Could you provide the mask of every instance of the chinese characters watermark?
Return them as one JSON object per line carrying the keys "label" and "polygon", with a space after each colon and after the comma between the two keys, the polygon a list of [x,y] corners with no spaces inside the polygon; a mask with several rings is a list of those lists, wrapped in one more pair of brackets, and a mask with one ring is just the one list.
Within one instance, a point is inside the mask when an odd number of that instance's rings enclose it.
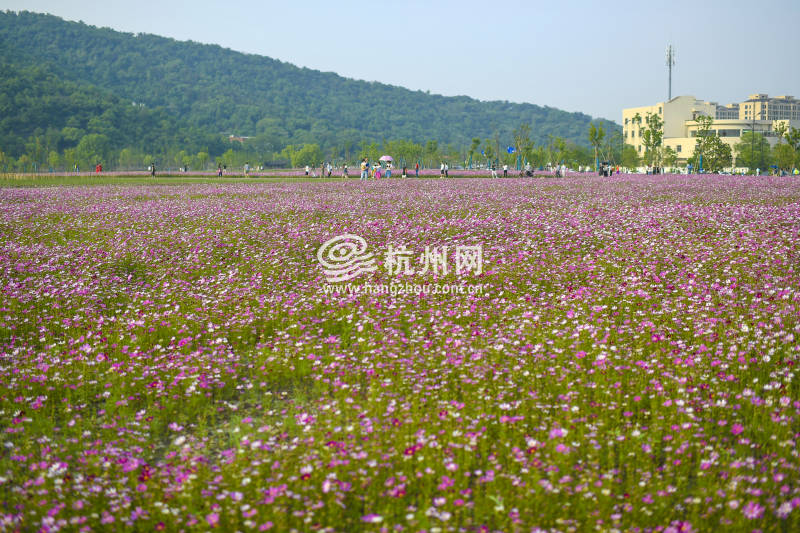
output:
{"label": "chinese characters watermark", "polygon": [[[440,247],[425,246],[425,250],[418,253],[404,245],[389,244],[383,256],[383,266],[390,275],[394,275],[433,274],[437,276],[443,276],[453,271],[458,277],[468,273],[479,275],[483,273],[483,250],[481,244],[476,245],[438,246]],[[372,252],[367,252],[368,245],[362,237],[350,233],[334,237],[321,245],[317,252],[317,257],[324,270],[329,283],[351,280],[365,272],[374,272],[377,268]]]}

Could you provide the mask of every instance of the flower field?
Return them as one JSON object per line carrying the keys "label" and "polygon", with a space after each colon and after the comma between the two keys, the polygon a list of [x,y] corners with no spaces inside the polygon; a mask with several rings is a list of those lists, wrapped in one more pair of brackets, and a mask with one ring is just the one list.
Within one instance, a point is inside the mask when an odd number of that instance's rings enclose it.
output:
{"label": "flower field", "polygon": [[[796,367],[800,350],[800,184],[793,178],[624,175],[613,178],[396,180],[323,182],[0,188],[0,531],[218,531],[614,531],[800,531],[800,389]],[[428,247],[482,246],[482,271],[394,275],[382,267],[351,280],[353,284],[403,282],[483,285],[482,294],[330,293],[316,252],[325,241],[342,233],[362,236],[380,264],[388,246],[404,244],[418,256]]]}

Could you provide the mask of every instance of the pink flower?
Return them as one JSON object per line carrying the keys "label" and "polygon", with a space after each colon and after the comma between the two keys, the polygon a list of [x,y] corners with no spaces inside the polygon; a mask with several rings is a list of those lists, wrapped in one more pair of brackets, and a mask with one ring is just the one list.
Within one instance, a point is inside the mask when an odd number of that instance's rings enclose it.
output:
{"label": "pink flower", "polygon": [[751,501],[746,504],[742,510],[743,514],[749,519],[757,519],[762,516],[764,511],[764,507],[753,501]]}
{"label": "pink flower", "polygon": [[211,527],[215,527],[218,525],[219,519],[219,514],[217,513],[210,513],[206,516],[206,520]]}
{"label": "pink flower", "polygon": [[742,433],[744,431],[744,427],[740,424],[739,425],[738,423],[733,425],[731,429],[731,433],[734,435],[738,435]]}

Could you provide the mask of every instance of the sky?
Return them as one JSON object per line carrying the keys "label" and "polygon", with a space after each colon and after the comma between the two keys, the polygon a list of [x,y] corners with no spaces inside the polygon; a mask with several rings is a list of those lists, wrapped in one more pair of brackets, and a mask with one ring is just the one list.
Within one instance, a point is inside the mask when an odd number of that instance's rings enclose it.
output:
{"label": "sky", "polygon": [[668,77],[664,49],[671,43],[677,52],[672,77],[672,96],[687,95],[721,103],[740,102],[753,93],[800,96],[800,0],[762,0],[758,2],[734,0],[670,0],[665,2],[596,0],[494,0],[323,0],[191,0],[0,0],[0,9],[49,13],[70,20],[127,32],[156,34],[177,39],[216,44],[238,51],[272,57],[302,67],[336,73],[344,77],[379,82],[445,95],[465,95],[479,99],[530,103],[583,113],[620,122],[622,108],[653,104],[668,99]]}

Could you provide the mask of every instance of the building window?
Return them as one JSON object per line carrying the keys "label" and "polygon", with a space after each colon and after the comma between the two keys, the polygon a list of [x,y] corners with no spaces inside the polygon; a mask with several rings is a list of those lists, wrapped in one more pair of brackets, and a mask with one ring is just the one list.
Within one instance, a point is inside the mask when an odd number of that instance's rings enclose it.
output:
{"label": "building window", "polygon": [[663,113],[662,112],[662,108],[663,107],[659,106],[658,111],[659,114]]}
{"label": "building window", "polygon": [[676,151],[677,153],[681,153],[682,149],[682,146],[681,145],[677,145],[676,147]]}
{"label": "building window", "polygon": [[640,144],[638,147],[638,151],[641,152],[642,148],[642,147]]}

